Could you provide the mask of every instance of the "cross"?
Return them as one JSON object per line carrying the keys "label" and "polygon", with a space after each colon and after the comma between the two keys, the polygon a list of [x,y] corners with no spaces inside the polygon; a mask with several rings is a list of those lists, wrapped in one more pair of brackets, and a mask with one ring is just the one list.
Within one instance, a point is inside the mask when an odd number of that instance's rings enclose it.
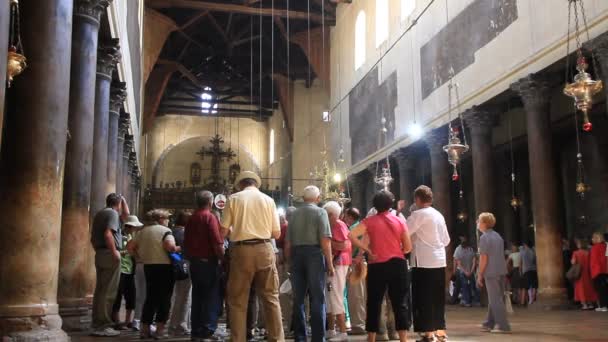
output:
{"label": "cross", "polygon": [[223,150],[220,145],[224,144],[224,140],[217,133],[213,138],[208,141],[213,145],[209,148],[203,146],[199,152],[197,153],[203,160],[205,156],[211,156],[211,176],[212,182],[220,183],[220,164],[223,158],[227,161],[231,161],[236,155],[232,149],[230,148]]}

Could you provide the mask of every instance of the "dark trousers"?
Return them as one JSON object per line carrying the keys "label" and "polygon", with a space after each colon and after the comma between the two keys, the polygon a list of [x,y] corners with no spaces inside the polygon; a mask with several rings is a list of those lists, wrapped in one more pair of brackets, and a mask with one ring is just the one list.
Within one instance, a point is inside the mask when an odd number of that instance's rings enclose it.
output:
{"label": "dark trousers", "polygon": [[388,289],[388,293],[395,317],[395,328],[397,331],[408,330],[410,325],[409,302],[409,289],[407,263],[404,259],[394,258],[386,262],[369,264],[368,268],[367,287],[368,291],[367,306],[367,315],[366,330],[369,332],[379,332],[379,325],[382,303],[385,294]]}
{"label": "dark trousers", "polygon": [[413,268],[412,275],[412,295],[414,327],[414,332],[430,332],[440,330],[445,330],[446,326],[445,317],[445,300],[446,296],[445,285],[445,267],[440,268]]}
{"label": "dark trousers", "polygon": [[170,264],[145,264],[144,270],[146,281],[146,297],[143,309],[142,318],[142,323],[147,324],[151,324],[155,321],[157,323],[166,323],[170,311],[172,294],[175,280],[174,281],[173,269]]}
{"label": "dark trousers", "polygon": [[310,318],[312,333],[311,341],[316,342],[325,341],[324,337],[326,322],[326,316],[325,293],[326,279],[325,260],[321,248],[316,246],[296,246],[293,248],[292,261],[292,269],[291,278],[294,296],[293,317],[295,337],[295,341],[306,341],[306,324],[305,303],[306,295],[309,294],[310,304]]}
{"label": "dark trousers", "polygon": [[208,337],[214,334],[217,327],[217,323],[221,310],[220,282],[221,270],[217,259],[211,259],[207,260],[199,259],[190,259],[190,272],[192,283],[191,325],[192,329],[192,336],[197,337]]}
{"label": "dark trousers", "polygon": [[125,300],[125,306],[126,310],[135,310],[136,294],[135,281],[134,274],[129,274],[121,273],[120,278],[119,286],[116,298],[114,302],[112,311],[114,314],[119,312],[121,307],[123,297]]}
{"label": "dark trousers", "polygon": [[594,286],[599,298],[600,306],[601,307],[608,307],[608,274],[601,274],[594,278],[593,279]]}

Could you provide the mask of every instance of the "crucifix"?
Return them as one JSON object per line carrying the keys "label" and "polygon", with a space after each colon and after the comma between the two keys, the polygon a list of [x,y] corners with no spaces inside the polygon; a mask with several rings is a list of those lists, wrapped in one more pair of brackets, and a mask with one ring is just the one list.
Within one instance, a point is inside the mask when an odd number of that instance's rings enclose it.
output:
{"label": "crucifix", "polygon": [[203,160],[205,156],[211,156],[211,175],[209,178],[211,179],[211,183],[220,183],[221,178],[220,175],[220,164],[223,159],[229,161],[233,159],[237,154],[230,148],[224,150],[221,148],[221,144],[225,144],[223,138],[216,134],[213,138],[208,141],[212,144],[210,148],[204,147],[197,153]]}

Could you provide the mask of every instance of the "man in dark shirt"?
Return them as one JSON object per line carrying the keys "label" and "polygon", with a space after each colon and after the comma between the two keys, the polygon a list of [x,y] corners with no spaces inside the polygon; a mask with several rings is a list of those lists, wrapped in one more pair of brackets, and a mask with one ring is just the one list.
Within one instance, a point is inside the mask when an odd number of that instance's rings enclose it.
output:
{"label": "man in dark shirt", "polygon": [[125,199],[120,195],[113,193],[106,196],[106,207],[96,214],[93,221],[91,235],[91,242],[95,252],[96,284],[93,301],[92,320],[93,336],[116,336],[120,333],[113,329],[112,312],[113,303],[117,294],[120,278],[120,265],[121,257],[120,250],[122,246],[122,236],[120,226],[120,219],[124,220],[130,215],[128,206]]}
{"label": "man in dark shirt", "polygon": [[201,191],[196,194],[197,209],[188,221],[185,228],[184,245],[186,256],[190,261],[190,269],[192,284],[192,297],[191,316],[192,338],[213,339],[221,306],[220,297],[220,262],[224,255],[224,241],[220,233],[219,222],[216,216],[210,211],[213,201],[213,194],[208,191]]}

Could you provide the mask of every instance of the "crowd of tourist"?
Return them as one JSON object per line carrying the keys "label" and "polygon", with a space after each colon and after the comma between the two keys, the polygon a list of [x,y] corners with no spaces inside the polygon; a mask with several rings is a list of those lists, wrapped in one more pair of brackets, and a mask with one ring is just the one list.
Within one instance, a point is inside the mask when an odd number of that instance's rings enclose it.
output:
{"label": "crowd of tourist", "polygon": [[[124,198],[116,193],[106,197],[107,208],[97,213],[93,222],[91,242],[96,251],[95,262],[97,281],[93,304],[93,336],[118,336],[121,330],[138,330],[142,338],[162,339],[170,336],[190,336],[192,341],[218,341],[229,337],[234,341],[250,341],[260,337],[275,342],[289,338],[298,341],[346,341],[349,335],[367,335],[368,341],[396,340],[405,341],[411,326],[421,342],[448,341],[445,314],[449,235],[444,216],[433,205],[433,192],[428,186],[419,186],[414,193],[414,202],[406,213],[404,202],[397,204],[391,192],[383,190],[375,194],[370,212],[364,219],[357,208],[345,208],[334,200],[321,204],[321,193],[315,185],[303,190],[303,204],[280,213],[273,200],[258,189],[262,181],[255,173],[244,171],[236,179],[237,192],[231,195],[222,214],[213,210],[213,194],[208,191],[196,192],[194,212],[179,211],[174,214],[158,209],[148,212],[142,223],[131,214]],[[479,304],[481,288],[487,293],[488,314],[480,329],[494,333],[508,333],[512,329],[508,320],[509,300],[522,305],[532,304],[536,299],[537,280],[535,252],[532,243],[512,244],[510,252],[505,253],[505,242],[495,230],[496,219],[492,213],[481,213],[476,222],[480,234],[476,251],[463,235],[453,255],[451,302],[468,307]],[[608,273],[606,243],[602,234],[593,234],[593,246],[589,251],[585,240],[576,239],[576,252],[568,254],[568,278],[573,284],[574,299],[586,310],[608,311]],[[225,317],[229,333],[217,327],[220,317]],[[125,305],[124,321],[119,316],[123,301]]]}

